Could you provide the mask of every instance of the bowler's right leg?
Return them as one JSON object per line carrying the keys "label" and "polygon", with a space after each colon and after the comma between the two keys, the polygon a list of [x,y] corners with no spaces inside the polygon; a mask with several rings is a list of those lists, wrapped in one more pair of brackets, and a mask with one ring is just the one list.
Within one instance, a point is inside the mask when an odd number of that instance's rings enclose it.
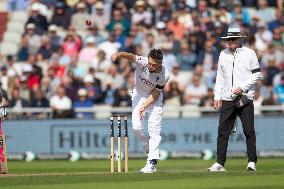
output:
{"label": "bowler's right leg", "polygon": [[132,102],[132,126],[134,134],[138,140],[142,143],[144,151],[147,153],[148,153],[149,149],[149,136],[145,134],[143,127],[144,117],[141,120],[139,114],[139,110],[144,102],[146,100],[142,99],[137,100],[135,97]]}

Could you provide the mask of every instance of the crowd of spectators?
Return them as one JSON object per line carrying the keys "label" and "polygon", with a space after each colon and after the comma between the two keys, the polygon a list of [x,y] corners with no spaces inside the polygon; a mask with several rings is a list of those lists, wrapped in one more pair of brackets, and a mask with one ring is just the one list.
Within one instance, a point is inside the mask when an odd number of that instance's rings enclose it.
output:
{"label": "crowd of spectators", "polygon": [[[27,11],[28,16],[18,53],[14,56],[1,57],[1,85],[2,91],[7,100],[6,105],[17,110],[24,107],[53,107],[55,117],[71,117],[76,116],[77,118],[92,117],[92,114],[77,112],[75,115],[72,109],[78,107],[92,107],[98,105],[106,105],[122,107],[131,106],[131,90],[133,86],[133,77],[134,71],[132,63],[127,60],[122,59],[117,66],[110,61],[110,54],[119,51],[125,51],[145,56],[153,48],[161,48],[164,54],[164,65],[172,74],[170,81],[164,90],[166,105],[186,105],[209,106],[213,105],[214,88],[219,52],[226,47],[226,41],[222,41],[220,37],[225,36],[228,27],[240,27],[243,34],[247,36],[243,43],[256,51],[261,65],[261,69],[264,76],[256,91],[255,104],[259,106],[284,104],[284,60],[283,56],[284,30],[283,2],[279,0],[249,0],[243,1],[235,0],[229,1],[213,0],[114,0],[7,0],[7,12],[20,11]],[[92,25],[88,27],[86,23],[86,19],[91,19]]]}

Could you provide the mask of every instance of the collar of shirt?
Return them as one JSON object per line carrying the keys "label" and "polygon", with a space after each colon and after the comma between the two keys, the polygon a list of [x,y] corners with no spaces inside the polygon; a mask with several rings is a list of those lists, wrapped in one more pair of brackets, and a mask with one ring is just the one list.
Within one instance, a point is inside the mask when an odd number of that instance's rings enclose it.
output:
{"label": "collar of shirt", "polygon": [[243,51],[244,49],[244,47],[243,46],[239,48],[235,48],[237,49],[233,52],[228,49],[228,52],[233,55],[234,55]]}

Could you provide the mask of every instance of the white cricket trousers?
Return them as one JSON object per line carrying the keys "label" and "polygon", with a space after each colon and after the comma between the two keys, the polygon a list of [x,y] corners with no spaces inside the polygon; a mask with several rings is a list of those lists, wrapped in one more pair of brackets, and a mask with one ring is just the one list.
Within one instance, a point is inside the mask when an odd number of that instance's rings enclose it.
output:
{"label": "white cricket trousers", "polygon": [[[138,140],[142,143],[144,150],[145,151],[149,150],[148,156],[147,160],[157,159],[158,161],[159,157],[159,147],[161,140],[161,134],[160,136],[161,128],[161,124],[163,111],[163,107],[161,106],[156,106],[155,103],[151,105],[146,109],[145,115],[141,120],[139,114],[139,110],[143,103],[145,102],[146,98],[138,95],[135,95],[132,99],[132,127],[135,135]],[[148,117],[148,135],[146,135],[143,128],[143,124],[145,117]]]}

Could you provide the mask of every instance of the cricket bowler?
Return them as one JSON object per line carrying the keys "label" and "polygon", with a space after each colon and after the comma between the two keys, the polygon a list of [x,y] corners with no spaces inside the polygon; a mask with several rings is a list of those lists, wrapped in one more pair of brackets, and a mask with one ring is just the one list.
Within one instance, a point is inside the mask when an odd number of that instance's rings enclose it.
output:
{"label": "cricket bowler", "polygon": [[[157,172],[156,164],[159,159],[159,147],[161,139],[161,125],[163,110],[163,94],[162,92],[164,87],[169,80],[170,74],[163,65],[163,52],[159,49],[153,49],[149,51],[148,57],[139,56],[131,53],[123,52],[119,52],[112,54],[111,58],[112,62],[117,64],[120,58],[124,58],[136,63],[135,68],[134,83],[134,87],[132,93],[132,127],[135,135],[139,141],[141,141],[145,151],[148,155],[147,162],[144,168],[139,171],[142,173],[153,173]],[[148,135],[146,135],[143,129],[143,124],[145,117],[147,114],[148,122]]]}

